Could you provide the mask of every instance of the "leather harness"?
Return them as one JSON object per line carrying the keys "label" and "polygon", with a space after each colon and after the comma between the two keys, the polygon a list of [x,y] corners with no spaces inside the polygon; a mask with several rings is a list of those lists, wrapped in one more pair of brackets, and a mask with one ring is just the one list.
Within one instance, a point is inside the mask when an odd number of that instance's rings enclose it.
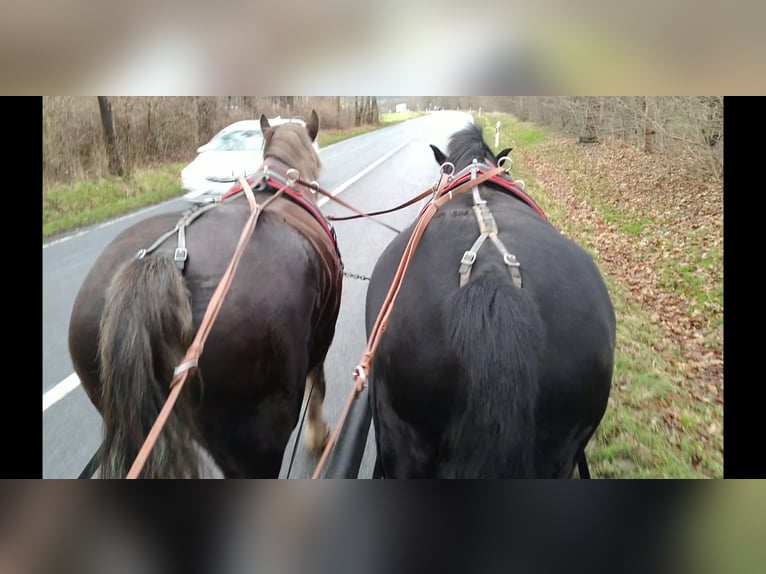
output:
{"label": "leather harness", "polygon": [[[247,183],[252,187],[253,191],[272,192],[282,189],[282,194],[308,212],[321,226],[331,241],[342,268],[342,260],[338,246],[335,229],[318,208],[310,201],[306,199],[301,191],[295,189],[296,180],[288,176],[289,166],[280,162],[271,159],[247,178]],[[179,269],[183,274],[188,254],[186,243],[186,228],[199,217],[208,211],[244,194],[244,189],[240,183],[236,183],[226,194],[204,205],[196,205],[183,213],[175,227],[166,232],[148,247],[140,250],[136,253],[135,258],[140,259],[154,251],[170,237],[177,233],[177,246],[174,253],[174,261]]]}
{"label": "leather harness", "polygon": [[[458,271],[460,286],[464,286],[469,282],[472,267],[478,257],[478,253],[487,238],[490,239],[502,256],[514,284],[517,288],[522,288],[522,279],[520,271],[520,263],[515,255],[509,252],[499,237],[497,224],[486,202],[479,193],[479,186],[474,186],[472,190],[473,202],[473,211],[479,227],[480,234],[469,250],[465,251],[461,259]],[[451,194],[454,189],[459,186],[491,171],[491,167],[474,159],[472,163],[455,176],[449,184],[442,191],[438,192],[438,197]],[[538,215],[547,220],[545,215],[536,203],[519,188],[524,185],[522,181],[509,181],[498,176],[488,179],[488,183],[496,184],[516,198],[533,208]]]}

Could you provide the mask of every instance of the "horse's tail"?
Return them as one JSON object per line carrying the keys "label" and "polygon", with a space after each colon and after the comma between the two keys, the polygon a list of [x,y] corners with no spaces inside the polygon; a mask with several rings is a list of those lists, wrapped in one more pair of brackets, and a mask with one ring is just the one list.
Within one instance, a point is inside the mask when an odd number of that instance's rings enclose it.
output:
{"label": "horse's tail", "polygon": [[[98,349],[102,387],[101,413],[104,421],[104,433],[100,459],[101,477],[106,478],[124,478],[137,455],[167,398],[174,369],[184,356],[193,338],[192,316],[190,298],[182,276],[172,260],[166,257],[157,256],[130,260],[119,269],[109,286],[100,325]],[[199,476],[200,460],[194,444],[190,439],[190,425],[188,393],[182,393],[172,411],[142,471],[141,478],[182,478]]]}
{"label": "horse's tail", "polygon": [[444,477],[531,477],[534,469],[535,411],[543,325],[535,302],[527,291],[511,284],[506,275],[490,272],[478,277],[457,291],[450,302],[451,315],[448,322],[450,345],[461,366],[460,380],[466,385],[466,409],[455,420],[446,434],[443,449],[446,463],[441,472]]}

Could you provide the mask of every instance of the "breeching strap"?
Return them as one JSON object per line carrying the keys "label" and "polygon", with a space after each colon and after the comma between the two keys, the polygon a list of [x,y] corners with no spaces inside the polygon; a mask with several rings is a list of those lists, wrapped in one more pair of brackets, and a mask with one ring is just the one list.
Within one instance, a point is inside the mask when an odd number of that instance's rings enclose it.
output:
{"label": "breeching strap", "polygon": [[244,177],[240,176],[240,182],[244,189],[251,209],[251,214],[241,234],[231,262],[219,283],[211,299],[196,335],[179,366],[175,369],[174,376],[170,384],[170,392],[166,401],[136,458],[126,478],[135,480],[139,476],[157,440],[186,381],[191,370],[196,368],[207,338],[218,315],[227,294],[243,253],[253,233],[259,216],[268,205],[280,196],[287,186],[281,188],[261,205],[256,203],[250,186]]}
{"label": "breeching strap", "polygon": [[313,475],[311,479],[318,479],[328,458],[330,453],[336,442],[346,418],[354,401],[366,386],[370,367],[381,336],[385,331],[396,298],[400,289],[404,275],[411,261],[417,246],[427,226],[440,207],[457,196],[506,171],[504,167],[496,167],[490,171],[466,182],[448,193],[438,197],[448,178],[443,175],[431,202],[427,206],[415,227],[406,247],[387,295],[381,308],[369,337],[366,349],[359,364],[354,371],[354,387],[347,401],[340,419],[325,448]]}

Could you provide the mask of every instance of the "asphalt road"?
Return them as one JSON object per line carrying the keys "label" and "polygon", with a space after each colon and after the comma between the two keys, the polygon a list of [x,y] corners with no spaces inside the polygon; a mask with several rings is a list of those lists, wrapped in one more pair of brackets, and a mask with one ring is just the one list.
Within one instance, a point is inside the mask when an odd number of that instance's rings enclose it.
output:
{"label": "asphalt road", "polygon": [[[70,312],[81,282],[104,247],[121,231],[150,214],[183,210],[187,204],[180,198],[47,242],[43,249],[43,478],[74,478],[80,473],[100,442],[100,418],[74,376],[67,346],[67,334]],[[366,134],[330,146],[320,151],[324,167],[319,183],[327,191],[339,191],[343,200],[361,210],[370,211],[394,206],[423,191],[438,180],[438,168],[428,144],[433,143],[446,150],[448,136],[471,120],[467,113],[444,111]],[[344,281],[342,302],[335,337],[326,362],[327,394],[325,402],[325,418],[332,427],[336,424],[352,384],[351,372],[358,362],[365,347],[364,310],[367,281],[346,277]],[[346,272],[369,276],[379,255],[394,236],[392,231],[365,219],[336,223],[335,227]],[[307,455],[300,440],[292,457],[297,429],[286,451],[281,477],[306,478],[313,473],[317,459]],[[423,202],[403,210],[377,218],[401,230],[414,220]],[[373,438],[371,432],[359,477],[371,477],[374,460]],[[321,206],[328,215],[345,215],[349,212],[331,201]],[[218,470],[211,466],[211,477],[220,477]]]}

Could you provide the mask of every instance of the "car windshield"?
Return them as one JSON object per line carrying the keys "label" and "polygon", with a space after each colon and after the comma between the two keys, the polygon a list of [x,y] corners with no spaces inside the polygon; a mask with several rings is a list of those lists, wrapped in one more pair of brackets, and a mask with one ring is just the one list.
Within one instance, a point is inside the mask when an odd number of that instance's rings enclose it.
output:
{"label": "car windshield", "polygon": [[262,149],[264,141],[262,132],[259,130],[243,130],[239,131],[233,131],[219,134],[212,139],[210,143],[209,149],[217,151],[258,151]]}

